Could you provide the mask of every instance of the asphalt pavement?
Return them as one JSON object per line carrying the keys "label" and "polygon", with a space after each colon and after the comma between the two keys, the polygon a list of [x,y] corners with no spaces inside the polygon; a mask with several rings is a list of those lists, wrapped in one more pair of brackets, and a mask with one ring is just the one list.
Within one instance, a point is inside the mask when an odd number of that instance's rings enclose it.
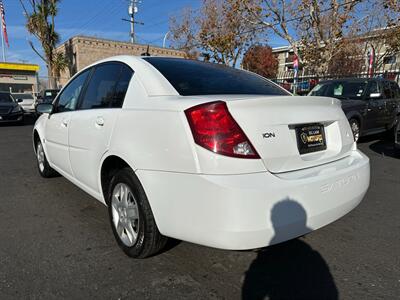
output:
{"label": "asphalt pavement", "polygon": [[32,124],[23,126],[0,125],[0,299],[165,299],[392,299],[400,299],[400,157],[396,156],[389,141],[376,136],[361,141],[359,147],[371,160],[371,185],[366,197],[356,209],[341,219],[304,237],[263,249],[248,251],[224,251],[172,240],[162,254],[143,260],[134,260],[124,255],[115,242],[108,220],[106,207],[63,178],[42,179],[38,174],[31,143]]}

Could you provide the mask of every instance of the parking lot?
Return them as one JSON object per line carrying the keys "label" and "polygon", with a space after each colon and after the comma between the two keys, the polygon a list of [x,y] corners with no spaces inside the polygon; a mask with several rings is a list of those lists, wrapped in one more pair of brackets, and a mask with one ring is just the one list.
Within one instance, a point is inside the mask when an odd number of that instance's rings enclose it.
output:
{"label": "parking lot", "polygon": [[164,252],[154,257],[143,260],[130,259],[118,248],[114,240],[105,207],[63,178],[43,179],[38,175],[31,143],[32,124],[23,126],[0,125],[0,299],[31,298],[54,298],[149,299],[241,299],[283,298],[324,299],[398,299],[400,295],[400,158],[396,156],[389,142],[376,136],[361,140],[359,147],[371,159],[371,185],[366,197],[356,209],[338,221],[304,237],[258,251],[224,251],[172,240]]}

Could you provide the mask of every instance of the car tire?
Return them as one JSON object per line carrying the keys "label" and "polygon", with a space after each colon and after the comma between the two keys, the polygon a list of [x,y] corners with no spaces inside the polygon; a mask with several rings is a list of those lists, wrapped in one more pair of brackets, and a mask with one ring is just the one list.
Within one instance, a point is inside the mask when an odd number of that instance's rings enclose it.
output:
{"label": "car tire", "polygon": [[110,222],[115,239],[122,250],[129,256],[135,258],[145,258],[153,255],[159,252],[165,245],[167,241],[167,237],[161,235],[156,224],[149,202],[142,186],[131,168],[123,168],[114,175],[109,185],[107,202]]}
{"label": "car tire", "polygon": [[353,135],[355,141],[357,142],[359,140],[360,134],[360,125],[359,121],[353,118],[349,120],[349,122]]}
{"label": "car tire", "polygon": [[52,168],[51,168],[49,164],[42,145],[41,141],[38,141],[36,145],[36,155],[38,170],[40,175],[45,178],[49,178],[57,176],[59,174]]}

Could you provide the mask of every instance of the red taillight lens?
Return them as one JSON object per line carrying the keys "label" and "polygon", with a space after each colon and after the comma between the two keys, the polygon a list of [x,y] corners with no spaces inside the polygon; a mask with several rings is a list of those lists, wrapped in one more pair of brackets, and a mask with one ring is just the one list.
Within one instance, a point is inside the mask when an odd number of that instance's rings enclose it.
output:
{"label": "red taillight lens", "polygon": [[223,155],[242,158],[260,158],[253,146],[243,131],[233,118],[229,112],[225,102],[219,101],[200,105],[184,110],[189,123],[195,142],[199,145],[213,152]]}

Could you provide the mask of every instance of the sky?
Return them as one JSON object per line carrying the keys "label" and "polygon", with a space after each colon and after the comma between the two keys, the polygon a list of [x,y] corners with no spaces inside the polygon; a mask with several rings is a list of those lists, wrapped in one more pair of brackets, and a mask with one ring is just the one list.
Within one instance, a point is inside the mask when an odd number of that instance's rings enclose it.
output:
{"label": "sky", "polygon": [[[61,0],[58,15],[56,18],[56,31],[61,35],[61,43],[76,35],[96,36],[97,37],[125,41],[129,41],[130,23],[120,19],[129,18],[128,13],[128,8],[129,0]],[[139,10],[135,17],[137,21],[144,22],[144,25],[135,25],[136,38],[138,43],[148,44],[162,46],[164,36],[168,30],[169,17],[173,15],[179,15],[183,8],[190,7],[197,9],[201,6],[201,0],[142,0],[139,4]],[[29,35],[25,27],[25,19],[19,0],[3,0],[10,47],[6,51],[6,60],[12,62],[22,62],[39,64],[41,68],[39,74],[45,76],[47,71],[43,62],[33,51],[27,41],[32,41],[40,50],[40,46],[34,37]],[[282,43],[282,41],[274,41],[270,46],[279,46],[287,43]]]}
{"label": "sky", "polygon": [[[62,0],[59,6],[58,16],[56,18],[56,31],[61,35],[61,43],[76,35],[83,35],[92,36],[123,41],[129,41],[130,23],[120,19],[123,18],[129,18],[128,13],[129,0]],[[165,34],[168,30],[168,23],[170,15],[179,14],[182,8],[189,6],[196,9],[200,6],[200,0],[142,0],[139,6],[139,11],[135,16],[136,20],[144,22],[144,25],[136,25],[135,27],[137,42],[147,44],[157,45],[161,46]],[[40,75],[44,76],[47,72],[44,63],[33,51],[27,42],[32,40],[39,50],[40,46],[34,37],[29,35],[25,27],[25,19],[19,0],[3,0],[10,47],[6,49],[6,60],[12,62],[22,62],[40,64]]]}

